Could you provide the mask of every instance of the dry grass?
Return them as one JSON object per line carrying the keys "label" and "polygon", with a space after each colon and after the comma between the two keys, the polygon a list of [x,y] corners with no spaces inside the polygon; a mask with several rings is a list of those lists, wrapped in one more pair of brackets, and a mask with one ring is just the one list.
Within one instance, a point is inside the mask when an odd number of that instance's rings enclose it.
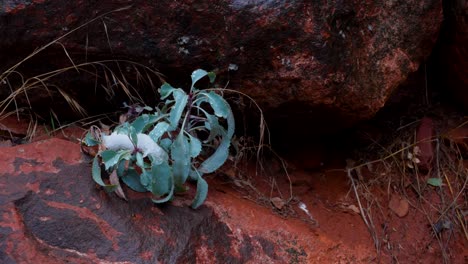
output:
{"label": "dry grass", "polygon": [[[128,99],[128,103],[132,104],[139,103],[145,105],[145,101],[139,93],[139,87],[151,88],[156,96],[157,88],[154,84],[154,80],[163,81],[163,76],[158,72],[148,67],[138,63],[126,60],[104,60],[80,63],[75,63],[66,48],[61,42],[68,36],[92,23],[99,21],[104,17],[112,13],[124,11],[131,7],[124,7],[103,14],[91,20],[37,49],[32,53],[0,74],[0,83],[8,86],[11,93],[0,101],[0,119],[16,113],[18,120],[23,114],[30,122],[26,139],[31,140],[37,129],[39,121],[50,120],[53,130],[58,130],[67,127],[60,124],[60,117],[51,107],[50,112],[51,118],[38,116],[31,101],[31,94],[47,94],[50,98],[60,96],[68,105],[71,111],[84,118],[78,122],[85,120],[96,122],[98,117],[88,117],[88,111],[66,87],[60,87],[55,84],[54,79],[63,75],[72,73],[83,78],[87,78],[95,81],[94,94],[99,89],[104,91],[109,98],[113,98],[117,91],[124,93]],[[27,78],[18,70],[20,66],[26,64],[29,60],[54,45],[59,45],[70,62],[70,66],[43,73]],[[92,94],[92,89],[88,89],[84,91]],[[135,81],[129,81],[130,74]],[[56,129],[54,122],[59,123]],[[107,26],[104,25],[107,35]]]}
{"label": "dry grass", "polygon": [[[467,190],[468,178],[468,171],[463,162],[468,150],[468,146],[460,146],[450,136],[450,130],[439,132],[433,137],[424,141],[431,142],[434,147],[434,155],[431,169],[423,174],[418,168],[418,164],[408,159],[408,156],[420,142],[416,142],[416,132],[419,122],[415,122],[398,129],[396,134],[390,138],[394,140],[386,147],[375,142],[368,153],[381,153],[382,158],[368,162],[363,162],[358,165],[350,164],[347,169],[354,194],[358,202],[362,218],[368,228],[378,252],[385,248],[394,258],[398,262],[397,258],[393,251],[393,246],[386,240],[385,235],[378,232],[374,221],[382,222],[386,217],[382,206],[383,200],[372,193],[371,189],[377,186],[386,188],[387,198],[393,193],[397,193],[406,199],[414,210],[424,216],[429,226],[430,237],[436,240],[441,251],[443,263],[449,263],[451,254],[451,241],[460,233],[468,242],[467,223],[465,216],[468,211],[468,194]],[[428,178],[442,179],[442,186],[432,186],[427,182]],[[361,174],[363,170],[370,171],[373,177],[367,178]],[[468,120],[459,126],[466,126]],[[429,246],[432,241],[427,241]]]}

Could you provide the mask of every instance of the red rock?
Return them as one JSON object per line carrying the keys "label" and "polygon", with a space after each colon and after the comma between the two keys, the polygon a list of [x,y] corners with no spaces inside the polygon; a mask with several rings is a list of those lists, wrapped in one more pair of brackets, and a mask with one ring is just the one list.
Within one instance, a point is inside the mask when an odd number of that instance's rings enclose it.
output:
{"label": "red rock", "polygon": [[[373,116],[385,103],[390,93],[414,71],[429,54],[438,34],[442,19],[442,1],[432,0],[386,1],[243,1],[234,0],[214,1],[150,1],[136,0],[128,10],[110,14],[90,25],[72,34],[62,41],[76,63],[83,62],[86,58],[130,58],[156,67],[169,77],[185,82],[179,76],[188,76],[195,68],[216,69],[227,79],[227,69],[231,63],[239,69],[229,73],[230,88],[238,89],[252,96],[266,110],[279,108],[281,113],[298,116],[298,120],[320,110],[319,116],[337,113],[332,122],[342,125]],[[129,1],[44,1],[6,1],[0,9],[0,49],[10,51],[0,55],[0,61],[12,65],[30,52],[101,14],[125,6]],[[60,85],[90,111],[103,103],[94,99],[94,76],[86,83],[78,83],[76,75],[63,80],[67,85]],[[51,49],[29,65],[27,74],[70,65],[60,45],[54,45]],[[40,105],[47,97],[47,93],[36,93],[30,99]],[[0,95],[10,94],[10,90],[1,88]],[[74,80],[72,89],[69,84],[70,79]]]}
{"label": "red rock", "polygon": [[389,207],[395,214],[401,218],[406,216],[408,214],[409,210],[409,204],[407,200],[403,198],[403,199],[399,197],[399,195],[392,194],[391,199],[389,202]]}
{"label": "red rock", "polygon": [[[304,205],[308,213],[286,219],[272,212],[271,203],[264,207],[242,197],[242,193],[234,190],[235,185],[207,177],[211,188],[206,203],[195,211],[189,207],[192,195],[178,195],[172,203],[156,206],[144,195],[136,195],[126,188],[128,203],[113,194],[107,194],[92,181],[89,159],[81,156],[79,145],[57,138],[29,144],[3,148],[0,152],[0,263],[236,263],[371,263],[378,262],[389,263],[396,257],[404,261],[430,263],[443,258],[437,246],[428,254],[427,243],[433,236],[432,231],[426,228],[427,220],[423,214],[416,214],[410,218],[392,220],[374,218],[376,227],[387,225],[392,239],[402,246],[400,251],[378,255],[373,245],[373,241],[360,215],[343,211],[338,205],[354,204],[355,200],[349,196],[349,183],[344,172],[337,170],[321,175],[301,172],[290,174],[292,181],[302,180],[311,188],[307,193],[298,194],[295,185],[293,193],[299,204],[293,202],[284,206],[282,211]],[[458,240],[452,240],[449,245],[453,254],[449,259],[455,263],[462,263],[466,250],[465,240],[460,236]],[[256,188],[265,189],[268,196],[272,188],[263,176],[257,179],[265,185],[255,184]],[[277,176],[276,187],[290,189],[288,180]],[[372,194],[386,195],[384,189]],[[312,217],[317,221],[318,225],[309,222]],[[26,171],[21,171],[25,167],[32,167]]]}
{"label": "red rock", "polygon": [[[362,260],[374,258],[375,253],[372,248],[353,245],[339,245],[342,256],[323,255],[324,248],[336,248],[336,242],[325,235],[317,235],[306,222],[295,219],[284,219],[273,214],[270,210],[238,197],[237,193],[216,191],[216,185],[210,185],[211,190],[206,204],[197,210],[189,209],[190,199],[179,195],[174,203],[156,207],[147,197],[130,194],[128,203],[113,195],[107,194],[92,181],[90,164],[87,159],[81,156],[79,145],[59,139],[51,139],[3,149],[0,153],[0,263],[160,263],[288,263],[295,260],[301,263],[312,263],[318,259],[328,262],[336,262],[346,254]],[[355,253],[357,247],[360,253]]]}

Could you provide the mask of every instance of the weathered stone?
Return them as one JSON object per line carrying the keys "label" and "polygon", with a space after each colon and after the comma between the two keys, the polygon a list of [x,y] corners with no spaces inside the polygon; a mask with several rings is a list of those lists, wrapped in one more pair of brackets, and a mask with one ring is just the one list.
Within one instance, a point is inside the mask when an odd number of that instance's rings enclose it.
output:
{"label": "weathered stone", "polygon": [[[149,1],[137,0],[126,10],[110,14],[83,28],[61,41],[76,62],[85,61],[85,55],[101,58],[129,58],[153,65],[170,77],[187,76],[194,68],[217,69],[226,78],[230,75],[230,88],[238,89],[252,96],[267,110],[274,109],[287,116],[298,116],[297,120],[312,115],[317,117],[330,116],[331,123],[343,124],[370,117],[383,106],[388,96],[409,74],[417,69],[421,61],[429,54],[437,36],[442,18],[442,8],[440,0],[378,1],[249,1],[234,0],[214,1]],[[0,1],[0,49],[10,51],[0,55],[0,60],[9,64],[19,60],[18,56],[26,54],[101,14],[125,6],[129,1]],[[67,56],[56,56],[62,52],[61,45],[54,45],[55,49],[51,50],[30,68],[70,65]],[[86,85],[80,85],[80,93],[86,93]],[[94,90],[94,83],[90,85],[88,92]],[[229,68],[238,70],[227,73]],[[82,103],[86,104],[86,99],[81,98]]]}
{"label": "weathered stone", "polygon": [[[369,262],[375,255],[374,250],[367,245],[348,244],[330,239],[324,231],[319,230],[313,231],[310,225],[297,219],[287,220],[275,215],[268,209],[224,191],[218,193],[216,185],[211,185],[207,202],[197,210],[189,209],[190,197],[178,196],[173,203],[160,206],[154,205],[148,198],[126,190],[130,201],[126,202],[112,194],[107,194],[92,181],[89,159],[81,155],[79,145],[60,139],[51,139],[30,144],[1,148],[0,157],[0,263],[305,263],[338,262],[344,258]],[[331,254],[326,249],[338,249],[341,254]]]}

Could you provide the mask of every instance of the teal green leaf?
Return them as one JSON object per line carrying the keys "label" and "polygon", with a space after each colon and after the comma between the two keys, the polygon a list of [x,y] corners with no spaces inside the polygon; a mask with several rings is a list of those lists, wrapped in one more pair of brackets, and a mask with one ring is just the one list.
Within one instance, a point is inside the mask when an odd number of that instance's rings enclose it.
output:
{"label": "teal green leaf", "polygon": [[226,160],[227,160],[229,152],[230,141],[231,140],[226,137],[224,137],[220,144],[214,153],[202,163],[198,169],[200,172],[205,174],[207,173],[211,173],[213,172],[223,165]]}
{"label": "teal green leaf", "polygon": [[125,170],[125,166],[126,160],[121,159],[118,163],[117,168],[117,175],[120,177],[124,176],[126,171]]}
{"label": "teal green leaf", "polygon": [[190,135],[189,134],[190,142],[190,157],[194,158],[198,156],[200,154],[202,147],[202,145],[199,139]]}
{"label": "teal green leaf", "polygon": [[197,183],[197,187],[196,194],[191,206],[194,209],[198,208],[201,204],[202,205],[206,198],[208,193],[208,185],[206,181],[201,177],[199,177]]}
{"label": "teal green leaf", "polygon": [[103,181],[101,175],[101,169],[99,163],[98,156],[95,156],[93,160],[92,167],[92,176],[94,181],[101,186],[106,186],[106,185]]}
{"label": "teal green leaf", "polygon": [[169,122],[170,120],[171,130],[175,130],[178,127],[180,119],[187,104],[188,99],[188,95],[182,90],[178,89],[173,92],[173,96],[174,96],[176,102],[170,113]]}
{"label": "teal green leaf", "polygon": [[129,135],[130,139],[135,147],[136,146],[138,145],[138,139],[137,134],[134,128],[132,127],[130,127],[129,131]]}
{"label": "teal green leaf", "polygon": [[144,163],[143,157],[142,153],[138,152],[136,154],[136,165],[141,168],[143,169],[145,168]]}
{"label": "teal green leaf", "polygon": [[134,120],[131,124],[137,134],[139,133],[143,133],[156,122],[159,118],[159,116],[158,115],[150,114],[143,114]]}
{"label": "teal green leaf", "polygon": [[159,199],[152,199],[153,202],[158,204],[159,203],[163,203],[169,201],[171,199],[172,199],[174,192],[174,180],[171,176],[170,181],[169,185],[171,186],[171,187],[167,196],[163,198],[158,200]]}
{"label": "teal green leaf", "polygon": [[205,143],[210,142],[217,136],[219,135],[222,136],[226,135],[226,132],[224,128],[219,124],[218,119],[216,116],[212,115],[207,115],[207,122],[205,122],[205,126],[209,131],[210,129],[210,133],[207,139],[204,141]]}
{"label": "teal green leaf", "polygon": [[84,139],[84,143],[88,146],[95,146],[100,144],[100,142],[93,138],[92,134],[89,132],[88,132],[85,137]]}
{"label": "teal green leaf", "polygon": [[171,93],[176,89],[173,87],[168,83],[163,83],[165,84],[162,84],[159,90],[161,96],[161,100],[163,100],[167,98],[167,97],[171,95]]}
{"label": "teal green leaf", "polygon": [[194,181],[196,181],[198,178],[199,177],[203,176],[202,175],[201,171],[200,173],[196,168],[194,168],[190,170],[189,174],[189,178]]}
{"label": "teal green leaf", "polygon": [[163,163],[157,165],[153,165],[152,168],[151,172],[152,176],[152,186],[151,191],[154,195],[161,196],[162,196],[169,193],[169,192],[172,187],[172,173],[171,168],[167,162],[163,162]]}
{"label": "teal green leaf", "polygon": [[225,101],[223,97],[219,95],[212,91],[208,92],[210,93],[202,92],[199,94],[207,97],[210,104],[214,111],[216,116],[226,118],[230,112],[230,108],[229,104]]}
{"label": "teal green leaf", "polygon": [[120,156],[118,152],[111,150],[106,150],[102,152],[101,153],[102,160],[105,166],[106,171],[107,170],[118,163]]}
{"label": "teal green leaf", "polygon": [[152,176],[151,172],[144,170],[140,176],[140,183],[149,191],[151,191]]}
{"label": "teal green leaf", "polygon": [[148,121],[148,119],[149,119],[147,114],[143,114],[134,120],[131,124],[131,125],[134,129],[136,133],[140,133],[142,132],[145,125]]}
{"label": "teal green leaf", "polygon": [[130,133],[130,129],[135,129],[127,122],[124,123],[116,127],[114,130],[115,133],[120,134],[128,135]]}
{"label": "teal green leaf", "polygon": [[201,69],[196,69],[198,70],[193,71],[191,75],[192,85],[191,87],[193,88],[196,82],[197,82],[204,77],[208,75],[208,71],[207,73],[206,71]]}
{"label": "teal green leaf", "polygon": [[170,125],[166,122],[162,121],[157,124],[156,125],[150,132],[149,135],[155,142],[159,142],[160,137],[165,133],[166,133]]}
{"label": "teal green leaf", "polygon": [[433,186],[436,187],[441,187],[443,183],[442,184],[442,179],[440,178],[429,178],[427,181],[428,184]]}
{"label": "teal green leaf", "polygon": [[162,139],[160,143],[160,147],[162,148],[168,153],[170,148],[172,144],[172,140],[169,138],[166,138]]}
{"label": "teal green leaf", "polygon": [[101,174],[101,170],[99,162],[99,157],[97,156],[95,156],[94,160],[93,158],[92,169],[92,177],[95,182],[101,186],[105,188],[106,191],[110,192],[114,190],[118,187],[115,185],[108,185],[103,182]]}
{"label": "teal green leaf", "polygon": [[177,137],[171,147],[171,155],[173,162],[173,172],[175,184],[182,185],[186,180],[188,176],[190,169],[191,164],[190,161],[190,151],[189,142],[182,131]]}
{"label": "teal green leaf", "polygon": [[158,204],[167,202],[173,198],[174,190],[174,186],[172,186],[170,191],[169,194],[165,197],[161,199],[152,199],[152,202]]}
{"label": "teal green leaf", "polygon": [[133,190],[139,192],[146,192],[147,190],[141,183],[140,175],[133,169],[129,169],[126,174],[122,177],[121,178],[124,183]]}

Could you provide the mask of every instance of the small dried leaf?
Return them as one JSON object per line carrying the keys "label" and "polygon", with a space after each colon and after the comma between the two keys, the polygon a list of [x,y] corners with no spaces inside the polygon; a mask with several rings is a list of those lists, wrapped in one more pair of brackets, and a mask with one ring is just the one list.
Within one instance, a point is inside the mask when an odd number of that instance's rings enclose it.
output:
{"label": "small dried leaf", "polygon": [[119,124],[123,124],[128,121],[128,116],[127,114],[123,114],[119,116]]}
{"label": "small dried leaf", "polygon": [[420,148],[418,147],[420,146],[415,146],[413,150],[414,155],[419,155],[421,152]]}
{"label": "small dried leaf", "polygon": [[415,167],[413,166],[412,162],[408,162],[406,163],[407,167],[408,167],[412,169]]}
{"label": "small dried leaf", "polygon": [[412,160],[413,158],[413,154],[410,152],[408,152],[407,157],[408,160]]}
{"label": "small dried leaf", "polygon": [[281,209],[283,208],[285,204],[284,200],[278,197],[274,197],[270,199],[271,203],[279,210],[283,210]]}
{"label": "small dried leaf", "polygon": [[119,179],[117,173],[115,169],[110,175],[109,178],[111,184],[116,186],[116,187],[115,191],[116,195],[125,200],[127,200],[127,199],[120,185]]}
{"label": "small dried leaf", "polygon": [[360,214],[360,211],[358,207],[352,204],[353,205],[349,205],[347,208],[357,214]]}

